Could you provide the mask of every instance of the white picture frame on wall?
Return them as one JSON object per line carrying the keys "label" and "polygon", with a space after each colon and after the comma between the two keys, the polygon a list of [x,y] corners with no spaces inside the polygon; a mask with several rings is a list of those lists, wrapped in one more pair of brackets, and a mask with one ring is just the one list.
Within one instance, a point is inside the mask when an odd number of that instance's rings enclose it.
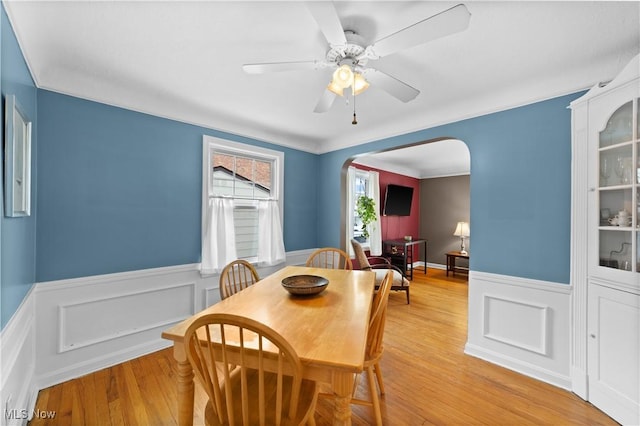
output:
{"label": "white picture frame on wall", "polygon": [[6,95],[5,102],[5,200],[5,217],[21,217],[30,215],[31,187],[31,133],[32,123],[17,101],[15,95]]}

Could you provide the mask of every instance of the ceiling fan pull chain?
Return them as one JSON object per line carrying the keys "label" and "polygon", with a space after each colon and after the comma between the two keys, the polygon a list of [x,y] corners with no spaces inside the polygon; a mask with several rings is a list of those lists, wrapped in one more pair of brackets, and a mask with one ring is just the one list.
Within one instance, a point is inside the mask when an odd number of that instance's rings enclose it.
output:
{"label": "ceiling fan pull chain", "polygon": [[353,125],[357,125],[356,110],[356,97],[354,93],[353,98],[353,103],[354,109],[353,120],[351,124]]}

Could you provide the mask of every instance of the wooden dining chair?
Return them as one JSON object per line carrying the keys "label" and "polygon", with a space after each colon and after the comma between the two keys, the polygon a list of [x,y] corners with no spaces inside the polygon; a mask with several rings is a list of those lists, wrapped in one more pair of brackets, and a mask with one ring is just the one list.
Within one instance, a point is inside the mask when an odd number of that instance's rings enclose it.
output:
{"label": "wooden dining chair", "polygon": [[252,264],[242,259],[238,259],[226,265],[220,275],[219,285],[220,297],[222,300],[242,290],[255,283],[260,279],[257,272]]}
{"label": "wooden dining chair", "polygon": [[[361,270],[373,271],[376,275],[375,285],[377,290],[378,289],[388,270],[393,270],[393,279],[391,287],[391,290],[396,291],[402,291],[406,292],[407,304],[410,304],[410,281],[405,278],[401,270],[393,265],[391,263],[387,258],[379,256],[367,256],[361,244],[356,239],[351,239],[351,243],[357,260]],[[369,263],[373,261],[374,263]]]}
{"label": "wooden dining chair", "polygon": [[[354,398],[350,402],[356,404],[373,406],[374,413],[377,425],[382,425],[382,421],[380,405],[378,394],[378,388],[381,395],[384,394],[384,386],[379,363],[383,353],[383,340],[389,294],[392,286],[393,276],[393,271],[388,270],[380,284],[380,287],[374,298],[367,337],[367,343],[365,356],[364,369],[367,375],[368,389],[371,399],[370,401]],[[353,394],[355,395],[357,388],[357,380],[355,381]]]}
{"label": "wooden dining chair", "polygon": [[339,269],[352,270],[353,266],[352,262],[348,254],[342,250],[337,248],[326,247],[314,251],[308,258],[305,266],[310,267],[314,267],[334,269]]}
{"label": "wooden dining chair", "polygon": [[[209,398],[205,411],[206,422],[210,425],[282,425],[315,424],[314,415],[318,392],[316,382],[302,378],[302,364],[294,349],[281,335],[267,326],[252,319],[231,314],[213,313],[201,317],[191,324],[185,334],[187,357],[193,369],[195,377],[205,390]],[[255,356],[244,356],[250,352]]]}

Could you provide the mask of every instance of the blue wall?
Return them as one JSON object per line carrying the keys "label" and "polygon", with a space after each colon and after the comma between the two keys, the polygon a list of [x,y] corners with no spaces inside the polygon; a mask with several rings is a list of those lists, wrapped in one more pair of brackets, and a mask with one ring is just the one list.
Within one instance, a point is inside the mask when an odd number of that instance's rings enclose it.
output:
{"label": "blue wall", "polygon": [[471,153],[471,217],[470,221],[473,250],[469,261],[473,270],[569,284],[570,240],[571,115],[566,106],[582,92],[542,102],[345,149],[321,155],[319,170],[325,184],[319,190],[319,206],[323,209],[319,217],[318,233],[320,246],[338,246],[340,239],[340,171],[345,161],[353,155],[443,137],[451,137],[465,141]]}
{"label": "blue wall", "polygon": [[36,227],[37,205],[35,201],[37,192],[37,170],[35,166],[37,157],[37,132],[38,128],[36,115],[37,91],[3,6],[0,9],[0,44],[0,85],[2,96],[2,125],[1,132],[3,140],[2,151],[3,159],[0,168],[2,175],[2,200],[4,200],[4,137],[5,97],[9,94],[15,95],[23,111],[32,121],[32,174],[31,217],[10,218],[4,216],[4,201],[1,202],[0,225],[0,319],[2,329],[16,310],[35,281],[36,255]]}
{"label": "blue wall", "polygon": [[317,179],[317,156],[195,126],[42,90],[38,90],[39,127],[41,138],[38,167],[39,179],[37,257],[37,282],[199,262],[201,242],[202,135],[206,134],[283,151],[285,155],[285,172],[284,238],[287,251],[316,247],[317,200],[315,183]]}
{"label": "blue wall", "polygon": [[285,244],[288,251],[323,246],[337,246],[340,240],[340,170],[346,159],[355,154],[446,136],[465,140],[471,152],[471,218],[473,247],[471,267],[475,270],[564,283],[569,283],[570,160],[570,112],[566,107],[576,94],[325,154],[319,156],[220,133],[203,128],[50,92],[38,90],[38,110],[40,134],[37,263],[37,281],[43,281],[198,262],[200,253],[201,142],[203,133],[285,151]]}

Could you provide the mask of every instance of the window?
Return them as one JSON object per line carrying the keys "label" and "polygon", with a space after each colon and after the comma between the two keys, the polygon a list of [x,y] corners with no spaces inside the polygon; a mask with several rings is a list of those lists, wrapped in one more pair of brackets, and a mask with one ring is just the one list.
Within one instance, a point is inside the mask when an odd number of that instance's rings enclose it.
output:
{"label": "window", "polygon": [[353,216],[353,237],[359,240],[360,242],[368,244],[368,240],[362,234],[362,222],[357,213],[356,204],[357,206],[357,200],[362,196],[367,196],[370,184],[369,177],[369,173],[360,170],[356,170],[355,173],[353,185],[353,198],[351,211]]}
{"label": "window", "polygon": [[241,258],[253,262],[258,261],[259,233],[258,221],[259,217],[257,200],[276,200],[282,212],[282,193],[281,188],[283,180],[283,153],[211,137],[205,135],[203,153],[203,231],[209,199],[213,197],[229,198],[233,199],[233,218],[235,234],[235,244],[236,258]]}
{"label": "window", "polygon": [[274,161],[267,160],[231,153],[224,150],[214,148],[210,151],[212,168],[211,178],[211,196],[232,196],[236,201],[234,208],[234,216],[236,243],[236,250],[238,258],[253,259],[257,257],[258,237],[258,211],[252,200],[271,198],[272,194]]}
{"label": "window", "polygon": [[[356,205],[358,198],[362,196],[367,196],[372,198],[378,212],[380,207],[379,184],[379,173],[376,171],[368,171],[349,167],[347,171],[347,181],[346,240],[349,241],[354,238],[360,241],[364,248],[368,249],[371,255],[377,256],[382,254],[381,225],[378,213],[375,220],[369,224],[369,238],[365,240],[362,230],[362,222],[357,214]],[[346,243],[350,254],[352,254],[351,244]]]}

